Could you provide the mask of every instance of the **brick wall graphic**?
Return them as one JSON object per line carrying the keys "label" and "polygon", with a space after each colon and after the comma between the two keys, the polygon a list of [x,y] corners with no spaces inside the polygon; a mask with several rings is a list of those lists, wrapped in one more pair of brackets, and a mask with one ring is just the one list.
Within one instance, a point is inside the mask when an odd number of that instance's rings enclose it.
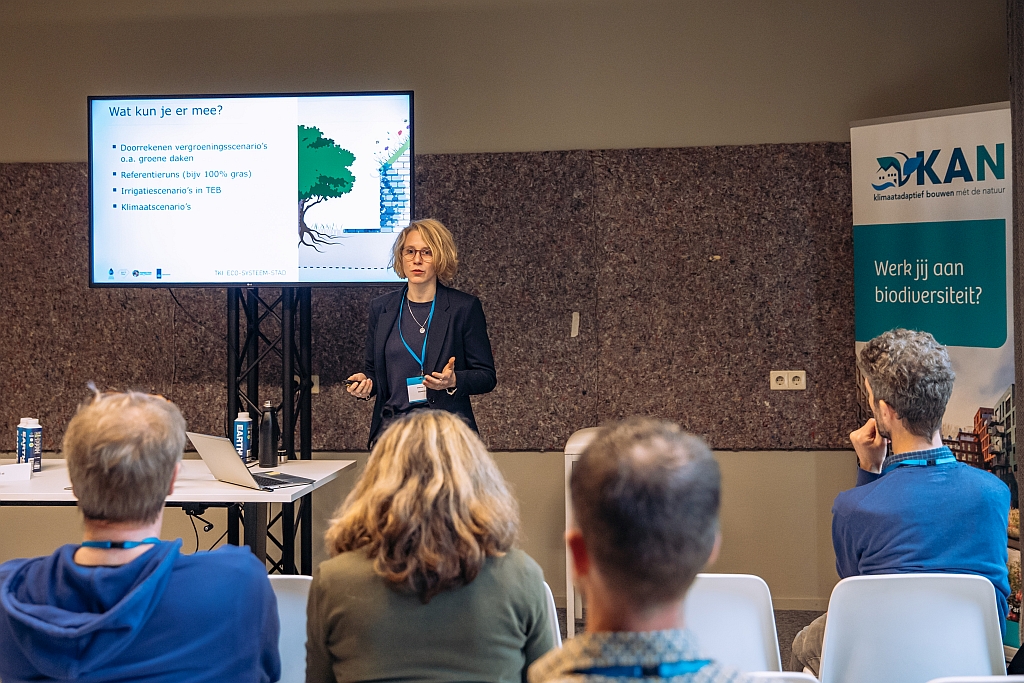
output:
{"label": "brick wall graphic", "polygon": [[411,161],[410,141],[407,136],[402,144],[380,163],[380,232],[398,232],[410,222],[410,195]]}

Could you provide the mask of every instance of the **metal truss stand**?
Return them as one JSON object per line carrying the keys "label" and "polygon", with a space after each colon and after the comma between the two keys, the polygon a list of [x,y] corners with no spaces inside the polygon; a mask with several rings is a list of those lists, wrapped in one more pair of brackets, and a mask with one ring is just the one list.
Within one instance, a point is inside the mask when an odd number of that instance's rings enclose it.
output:
{"label": "metal truss stand", "polygon": [[[281,450],[291,459],[311,460],[311,292],[309,288],[282,288],[278,297],[270,302],[255,288],[227,288],[227,421],[229,429],[239,411],[247,411],[253,420],[252,453],[258,453],[258,424],[261,412],[259,394],[261,365],[273,358],[279,359],[281,366],[281,401],[277,407],[281,429]],[[312,496],[307,494],[297,504],[285,503],[272,517],[269,503],[253,503],[231,506],[228,511],[228,542],[237,546],[241,539],[259,558],[270,561],[270,572],[312,575]],[[268,540],[277,549],[279,560],[267,555]],[[299,566],[297,572],[295,547],[297,538],[300,551]],[[298,454],[296,450],[296,431],[298,427]],[[243,538],[239,539],[239,525],[243,531]]]}

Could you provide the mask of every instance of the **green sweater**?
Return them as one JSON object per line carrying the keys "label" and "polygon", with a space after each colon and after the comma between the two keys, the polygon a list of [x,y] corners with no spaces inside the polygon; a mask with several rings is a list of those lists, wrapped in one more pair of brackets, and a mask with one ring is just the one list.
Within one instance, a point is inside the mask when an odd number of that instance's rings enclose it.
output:
{"label": "green sweater", "polygon": [[555,645],[548,619],[542,571],[533,559],[518,549],[499,557],[488,558],[474,582],[436,596],[425,606],[417,596],[398,592],[373,572],[371,561],[361,552],[346,552],[322,563],[314,574],[307,610],[307,683],[326,683],[354,681],[469,681],[519,683],[526,680],[527,667]]}

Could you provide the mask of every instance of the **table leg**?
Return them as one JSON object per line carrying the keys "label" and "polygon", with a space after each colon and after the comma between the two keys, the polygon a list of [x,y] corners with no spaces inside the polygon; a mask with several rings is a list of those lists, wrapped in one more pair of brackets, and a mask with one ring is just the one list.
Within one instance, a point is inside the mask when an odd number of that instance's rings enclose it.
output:
{"label": "table leg", "polygon": [[240,508],[238,504],[232,504],[228,506],[227,527],[227,544],[238,546],[240,543],[239,533],[240,519]]}
{"label": "table leg", "polygon": [[281,523],[282,543],[283,547],[282,552],[282,562],[283,574],[292,575],[296,574],[295,557],[295,516],[294,503],[283,503],[282,508]]}
{"label": "table leg", "polygon": [[300,506],[299,519],[301,540],[301,553],[300,568],[303,575],[311,576],[313,572],[312,549],[313,538],[312,527],[312,492],[303,497]]}
{"label": "table leg", "polygon": [[244,544],[248,546],[256,557],[261,561],[266,562],[267,525],[268,517],[268,503],[243,503]]}

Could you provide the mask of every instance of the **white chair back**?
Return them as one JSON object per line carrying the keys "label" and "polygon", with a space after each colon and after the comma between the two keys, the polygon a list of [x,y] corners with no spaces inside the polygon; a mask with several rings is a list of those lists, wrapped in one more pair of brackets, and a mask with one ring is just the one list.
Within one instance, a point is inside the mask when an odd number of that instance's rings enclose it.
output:
{"label": "white chair back", "polygon": [[[567,531],[572,525],[572,511],[570,490],[569,486],[573,465],[600,429],[596,427],[579,429],[570,436],[564,449],[565,469],[564,469],[565,515]],[[565,550],[566,556],[565,560],[566,572],[566,602],[567,614],[566,635],[568,639],[575,636],[575,620],[583,618],[583,604],[582,597],[575,588],[573,580],[573,568],[571,554],[566,544]]]}
{"label": "white chair back", "polygon": [[927,683],[1024,683],[1024,676],[1019,675],[1009,676],[1002,676],[997,675],[993,676],[987,676],[945,677],[933,679]]}
{"label": "white chair back", "polygon": [[276,595],[280,625],[279,648],[282,666],[282,674],[279,683],[304,683],[306,679],[306,648],[307,602],[312,578],[308,576],[280,575],[271,575],[269,579]]}
{"label": "white chair back", "polygon": [[573,433],[569,438],[564,448],[565,455],[579,455],[583,452],[599,431],[598,427],[581,428]]}
{"label": "white chair back", "polygon": [[686,626],[696,635],[700,648],[715,660],[742,671],[781,672],[781,660],[770,590],[762,578],[753,575],[735,574],[703,574],[698,574],[687,596],[684,609]]}
{"label": "white chair back", "polygon": [[562,641],[556,608],[552,592],[549,584],[545,581],[543,583],[546,596],[547,614],[556,647],[562,647]]}
{"label": "white chair back", "polygon": [[994,588],[987,579],[973,575],[934,574],[902,574],[852,577],[838,582],[830,598],[819,676],[822,683],[925,683],[937,677],[955,675],[972,676],[1005,674],[1005,664]]}
{"label": "white chair back", "polygon": [[781,683],[818,683],[818,679],[812,675],[807,673],[764,671],[762,672],[750,672],[745,675],[751,680],[760,682]]}

